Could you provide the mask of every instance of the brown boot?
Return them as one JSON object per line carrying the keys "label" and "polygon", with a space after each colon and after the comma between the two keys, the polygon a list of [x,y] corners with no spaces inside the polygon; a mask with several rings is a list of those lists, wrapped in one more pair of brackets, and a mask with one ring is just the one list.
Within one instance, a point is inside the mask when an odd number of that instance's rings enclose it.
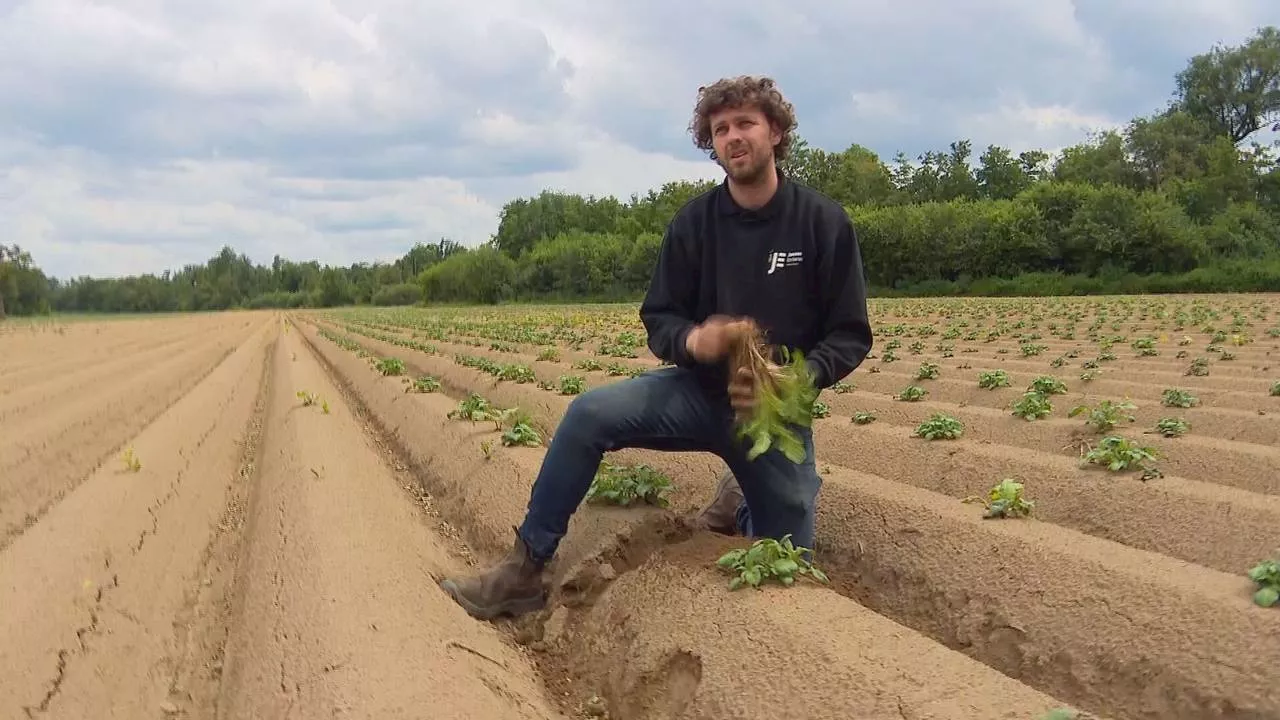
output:
{"label": "brown boot", "polygon": [[513,549],[494,567],[481,575],[457,579],[447,578],[440,582],[440,586],[473,617],[487,621],[502,614],[516,616],[542,609],[545,604],[545,594],[542,582],[544,563],[537,562],[530,555],[527,547],[517,531]]}
{"label": "brown boot", "polygon": [[700,526],[720,534],[732,536],[738,534],[736,519],[736,511],[743,499],[743,494],[731,470],[726,469],[718,482],[713,499],[697,516],[695,522]]}

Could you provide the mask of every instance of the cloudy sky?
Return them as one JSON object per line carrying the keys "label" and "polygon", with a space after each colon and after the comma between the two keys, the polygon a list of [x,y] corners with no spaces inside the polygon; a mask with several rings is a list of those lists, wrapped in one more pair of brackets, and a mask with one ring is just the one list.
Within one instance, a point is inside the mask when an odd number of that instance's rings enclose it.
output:
{"label": "cloudy sky", "polygon": [[912,156],[962,138],[1014,148],[1058,148],[1164,105],[1187,58],[1221,41],[1236,45],[1275,15],[1264,8],[1275,0],[807,0],[600,2],[569,0],[444,2],[440,0],[119,0],[0,0],[0,243],[19,243],[49,273],[58,277],[156,272],[209,258],[226,243],[264,264],[275,255],[333,263],[395,259],[416,241],[450,237],[471,246],[490,237],[503,202],[548,188],[625,197],[677,178],[719,178],[718,169],[692,146],[686,127],[697,87],[727,74],[772,74],[798,109],[801,133],[812,144],[834,151],[859,142],[889,159],[900,149]]}

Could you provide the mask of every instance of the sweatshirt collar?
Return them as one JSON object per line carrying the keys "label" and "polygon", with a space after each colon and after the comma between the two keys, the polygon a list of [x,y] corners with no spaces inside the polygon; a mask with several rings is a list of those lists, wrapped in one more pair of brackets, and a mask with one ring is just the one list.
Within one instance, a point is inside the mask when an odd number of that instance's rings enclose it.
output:
{"label": "sweatshirt collar", "polygon": [[774,194],[766,204],[755,210],[742,207],[733,198],[729,190],[727,177],[722,182],[719,189],[718,211],[722,215],[737,216],[749,220],[766,220],[777,216],[785,206],[792,189],[791,184],[781,168],[776,168],[778,179],[778,185]]}

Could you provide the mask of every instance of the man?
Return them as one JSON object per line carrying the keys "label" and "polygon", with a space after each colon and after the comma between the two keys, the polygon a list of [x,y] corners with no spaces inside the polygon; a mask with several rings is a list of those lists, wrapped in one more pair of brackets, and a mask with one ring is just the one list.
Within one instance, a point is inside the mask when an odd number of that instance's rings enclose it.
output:
{"label": "man", "polygon": [[737,77],[701,88],[690,127],[695,143],[724,169],[727,181],[685,204],[670,221],[641,313],[652,352],[672,365],[583,393],[570,404],[551,441],[511,552],[495,567],[475,577],[442,580],[441,586],[473,616],[486,619],[502,614],[520,615],[544,607],[543,572],[590,486],[605,452],[626,448],[714,452],[726,462],[730,472],[721,479],[715,499],[699,518],[703,526],[722,533],[778,538],[790,533],[796,544],[812,548],[816,498],[821,482],[815,466],[812,433],[808,428],[796,428],[806,448],[806,459],[797,465],[774,448],[748,462],[748,444],[735,436],[734,411],[754,403],[748,378],[729,379],[725,359],[740,318],[751,318],[764,330],[770,343],[802,350],[819,389],[828,387],[855,370],[872,348],[860,251],[851,222],[840,204],[785,177],[776,165],[786,157],[795,120],[793,110],[769,78]]}

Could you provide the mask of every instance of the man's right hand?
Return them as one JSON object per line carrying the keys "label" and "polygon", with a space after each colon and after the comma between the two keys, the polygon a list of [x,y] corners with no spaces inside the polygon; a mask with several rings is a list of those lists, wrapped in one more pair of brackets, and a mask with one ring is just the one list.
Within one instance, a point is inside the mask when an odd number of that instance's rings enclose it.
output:
{"label": "man's right hand", "polygon": [[750,321],[744,318],[737,318],[725,315],[713,315],[697,326],[686,336],[686,349],[692,358],[702,363],[713,363],[725,357],[735,336],[750,325]]}

